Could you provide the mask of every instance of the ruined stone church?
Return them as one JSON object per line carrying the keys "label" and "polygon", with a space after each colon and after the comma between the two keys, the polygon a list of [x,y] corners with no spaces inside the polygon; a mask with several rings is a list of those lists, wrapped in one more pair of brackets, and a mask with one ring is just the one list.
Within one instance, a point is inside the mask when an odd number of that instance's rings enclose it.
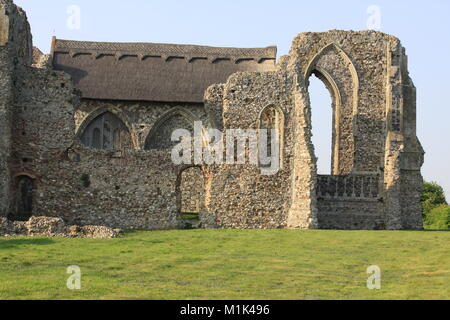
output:
{"label": "ruined stone church", "polygon": [[[198,213],[203,228],[311,228],[334,229],[422,229],[420,198],[424,152],[416,135],[416,90],[409,76],[405,50],[397,38],[383,33],[371,31],[336,31],[299,34],[293,41],[289,54],[277,59],[277,47],[257,48],[225,48],[189,45],[90,42],[53,39],[50,54],[46,56],[32,46],[32,37],[25,13],[10,0],[0,0],[0,216],[15,220],[25,220],[32,216],[60,217],[68,223],[83,225],[94,224],[117,228],[160,229],[181,228],[183,224],[182,212]],[[206,128],[229,129],[278,128],[280,170],[275,175],[262,175],[258,167],[247,164],[176,165],[171,161],[172,133],[177,127],[192,131],[195,121],[201,121]],[[332,101],[329,111],[333,113],[332,160],[332,175],[318,175],[314,147],[311,141],[311,108],[308,90],[311,75],[316,75],[329,89]]]}

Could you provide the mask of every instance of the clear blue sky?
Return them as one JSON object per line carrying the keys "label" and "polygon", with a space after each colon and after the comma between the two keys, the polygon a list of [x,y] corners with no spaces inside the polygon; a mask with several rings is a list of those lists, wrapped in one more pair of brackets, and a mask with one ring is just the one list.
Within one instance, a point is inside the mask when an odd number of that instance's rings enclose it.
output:
{"label": "clear blue sky", "polygon": [[[450,78],[450,0],[420,0],[343,0],[339,1],[325,0],[291,1],[241,0],[215,1],[209,0],[173,1],[130,0],[126,2],[113,0],[38,0],[15,0],[17,4],[26,10],[31,24],[35,45],[45,52],[49,51],[52,35],[65,39],[104,41],[181,43],[220,46],[252,47],[278,45],[279,55],[286,54],[296,33],[311,31],[326,31],[330,29],[366,30],[369,16],[367,9],[372,5],[377,5],[381,10],[381,31],[392,34],[400,38],[407,50],[410,73],[418,90],[418,135],[427,153],[423,173],[426,180],[436,181],[445,187],[450,201]],[[323,168],[329,147],[329,98],[320,85],[314,84],[312,89],[313,99],[313,112],[318,153]],[[67,25],[67,8],[74,4],[80,8],[81,29],[70,30]]]}

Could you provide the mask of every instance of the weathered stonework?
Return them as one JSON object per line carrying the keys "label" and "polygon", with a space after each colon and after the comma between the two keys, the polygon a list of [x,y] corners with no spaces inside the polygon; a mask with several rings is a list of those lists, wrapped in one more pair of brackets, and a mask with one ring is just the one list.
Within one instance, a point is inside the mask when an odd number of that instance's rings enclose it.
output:
{"label": "weathered stonework", "polygon": [[181,212],[186,213],[201,213],[203,209],[204,195],[204,191],[205,189],[203,171],[198,167],[190,167],[183,171],[180,176],[180,181],[179,188],[180,186],[181,206]]}
{"label": "weathered stonework", "polygon": [[41,217],[31,217],[28,221],[24,222],[20,221],[10,221],[5,218],[0,218],[0,236],[28,236],[51,237],[91,238],[115,238],[120,234],[121,230],[119,229],[113,229],[102,226],[75,226],[77,225],[67,226],[61,218]]}
{"label": "weathered stonework", "polygon": [[[424,152],[416,136],[415,88],[408,74],[406,53],[396,37],[373,31],[351,32],[334,30],[321,33],[301,33],[294,40],[290,52],[275,64],[276,47],[250,49],[150,44],[120,44],[53,40],[52,55],[44,55],[32,46],[30,29],[24,12],[9,0],[0,1],[0,215],[11,220],[26,220],[33,216],[61,217],[68,225],[98,225],[117,228],[154,229],[182,228],[184,224],[180,212],[198,212],[203,228],[319,228],[344,229],[422,229],[420,202],[422,179],[420,172]],[[280,170],[272,175],[262,175],[259,167],[251,164],[207,164],[175,165],[171,158],[173,129],[185,129],[193,134],[195,121],[201,121],[205,129],[200,143],[207,147],[206,129],[216,128],[226,133],[226,129],[280,129]],[[323,81],[331,93],[333,111],[332,176],[317,175],[316,157],[311,138],[311,108],[308,90],[309,78],[313,73]]]}
{"label": "weathered stonework", "polygon": [[[223,109],[223,127],[253,128],[257,125],[259,112],[271,104],[280,105],[285,117],[283,168],[273,179],[273,185],[265,183],[263,194],[255,187],[251,186],[248,194],[242,195],[236,192],[240,189],[233,187],[228,194],[224,188],[231,179],[236,186],[248,180],[258,181],[258,174],[227,166],[223,166],[212,174],[207,208],[216,215],[216,225],[222,227],[275,227],[366,229],[422,229],[420,211],[420,193],[422,182],[420,168],[423,162],[423,152],[415,132],[415,89],[407,73],[406,55],[397,38],[382,33],[370,31],[348,32],[334,30],[324,33],[303,33],[296,37],[289,55],[280,59],[276,72],[238,74],[231,77],[220,92],[217,86],[211,87],[206,95],[208,110]],[[308,92],[308,80],[313,72],[327,85],[333,99],[334,122],[333,131],[333,176],[317,176],[314,149],[311,142],[311,109]],[[277,222],[259,220],[255,222],[257,214],[270,216]],[[213,195],[217,193],[216,184],[221,186],[222,196],[216,199]],[[223,197],[242,201],[223,201]],[[279,201],[278,210],[271,206]],[[270,199],[259,204],[257,200]],[[249,194],[255,195],[257,199],[252,199]]]}

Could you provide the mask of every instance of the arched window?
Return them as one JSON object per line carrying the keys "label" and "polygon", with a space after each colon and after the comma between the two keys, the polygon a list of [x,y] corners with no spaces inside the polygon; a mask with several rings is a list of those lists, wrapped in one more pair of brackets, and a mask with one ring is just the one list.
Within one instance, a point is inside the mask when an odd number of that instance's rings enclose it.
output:
{"label": "arched window", "polygon": [[334,104],[331,98],[330,93],[323,81],[317,76],[319,72],[314,72],[309,79],[309,93],[311,106],[312,122],[312,140],[314,147],[316,157],[318,158],[317,163],[317,173],[322,174],[329,175],[333,173],[333,143],[335,139],[333,132],[333,120]]}
{"label": "arched window", "polygon": [[[327,138],[332,144],[330,149],[329,142],[324,144],[316,141],[316,155],[319,159],[319,171],[330,173],[330,166],[332,175],[348,175],[359,166],[355,162],[356,154],[361,152],[362,148],[356,148],[354,131],[356,122],[355,115],[358,111],[358,104],[359,78],[355,67],[348,55],[339,47],[335,43],[330,43],[319,51],[313,58],[306,69],[304,77],[308,86],[309,80],[312,80],[312,85],[310,93],[310,98],[312,92],[312,114],[314,139],[322,135],[326,131]],[[329,91],[331,98],[332,112],[324,111],[323,105],[329,103],[328,94],[319,93],[317,96],[322,96],[322,99],[315,99],[316,93],[324,90],[318,89],[316,78],[311,78],[312,73],[323,82]],[[328,128],[320,131],[325,121]],[[319,88],[323,88],[320,84],[319,82]],[[331,126],[332,134],[330,134],[330,128]],[[330,116],[332,123],[330,126]],[[328,159],[332,159],[330,164]],[[331,157],[329,154],[331,148]]]}
{"label": "arched window", "polygon": [[179,142],[172,142],[171,139],[173,131],[177,129],[185,129],[191,132],[192,138],[194,129],[193,127],[193,123],[184,116],[178,113],[174,113],[169,116],[164,117],[159,121],[155,125],[149,134],[146,140],[145,147],[146,150],[150,150],[154,149],[159,150],[166,150],[171,149]]}
{"label": "arched window", "polygon": [[81,140],[84,145],[90,147],[97,149],[116,150],[131,149],[132,147],[131,136],[129,131],[125,124],[116,116],[110,112],[106,112],[93,119],[85,129],[82,135]]}
{"label": "arched window", "polygon": [[[259,121],[260,137],[259,146],[260,156],[260,167],[270,167],[275,165],[272,161],[273,157],[277,157],[278,166],[281,168],[282,162],[284,127],[284,118],[282,110],[274,106],[268,106],[261,112]],[[263,138],[267,136],[267,140]]]}

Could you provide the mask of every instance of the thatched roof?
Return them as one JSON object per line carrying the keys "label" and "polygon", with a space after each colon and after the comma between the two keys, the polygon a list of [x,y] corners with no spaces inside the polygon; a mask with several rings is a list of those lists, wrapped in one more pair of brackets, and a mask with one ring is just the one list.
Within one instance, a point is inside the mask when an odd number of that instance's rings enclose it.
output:
{"label": "thatched roof", "polygon": [[119,100],[134,100],[176,102],[202,102],[205,89],[212,84],[225,82],[230,75],[239,71],[269,71],[274,69],[277,47],[257,48],[225,48],[189,45],[160,44],[148,43],[120,43],[86,42],[54,39],[52,44],[53,66],[54,70],[62,70],[71,74],[77,88],[81,90],[84,98]]}

